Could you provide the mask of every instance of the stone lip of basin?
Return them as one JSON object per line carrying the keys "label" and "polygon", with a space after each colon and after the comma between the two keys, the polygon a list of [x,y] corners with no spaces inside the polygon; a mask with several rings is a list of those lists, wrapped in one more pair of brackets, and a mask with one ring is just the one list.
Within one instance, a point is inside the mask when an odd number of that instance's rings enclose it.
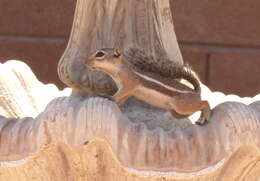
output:
{"label": "stone lip of basin", "polygon": [[[10,61],[0,65],[0,94],[0,111],[1,115],[0,126],[0,171],[3,177],[14,174],[26,175],[27,179],[34,175],[49,175],[50,180],[56,179],[61,181],[62,175],[68,178],[78,178],[85,174],[85,176],[89,174],[89,178],[97,178],[92,174],[106,170],[105,180],[113,180],[113,171],[123,178],[127,177],[139,180],[163,178],[176,180],[184,178],[188,180],[220,180],[228,176],[230,181],[247,176],[254,179],[260,177],[260,166],[257,161],[259,157],[260,134],[259,130],[260,108],[260,95],[250,98],[242,98],[233,95],[227,96],[221,93],[214,93],[203,86],[202,98],[209,100],[213,109],[210,123],[204,126],[191,125],[185,128],[176,126],[167,130],[160,128],[150,129],[143,123],[131,122],[120,110],[117,105],[107,99],[96,97],[85,99],[78,97],[68,97],[72,90],[66,89],[60,92],[54,85],[45,85],[38,81],[35,76],[27,65],[18,61]],[[60,164],[60,172],[50,176]],[[88,165],[88,160],[92,163]],[[99,173],[97,177],[102,177]]]}

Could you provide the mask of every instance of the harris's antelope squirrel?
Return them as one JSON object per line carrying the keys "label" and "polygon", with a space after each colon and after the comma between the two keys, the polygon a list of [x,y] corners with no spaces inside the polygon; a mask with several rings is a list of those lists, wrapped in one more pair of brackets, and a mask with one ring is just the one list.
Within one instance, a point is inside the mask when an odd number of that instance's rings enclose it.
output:
{"label": "harris's antelope squirrel", "polygon": [[[197,111],[202,111],[200,118],[196,123],[200,125],[204,124],[209,120],[210,112],[210,107],[207,101],[202,101],[200,94],[201,91],[199,81],[190,68],[183,65],[178,65],[170,60],[164,67],[168,67],[167,70],[160,71],[161,68],[158,62],[148,62],[147,58],[141,58],[134,60],[127,59],[118,49],[110,48],[106,48],[97,51],[89,57],[84,63],[86,65],[92,68],[106,73],[111,76],[118,86],[118,92],[112,97],[118,105],[123,102],[128,98],[132,96],[149,104],[159,108],[165,109],[171,112],[174,117],[183,116],[187,117]],[[194,89],[191,88],[183,84],[176,80],[181,78],[185,79],[193,85]]]}

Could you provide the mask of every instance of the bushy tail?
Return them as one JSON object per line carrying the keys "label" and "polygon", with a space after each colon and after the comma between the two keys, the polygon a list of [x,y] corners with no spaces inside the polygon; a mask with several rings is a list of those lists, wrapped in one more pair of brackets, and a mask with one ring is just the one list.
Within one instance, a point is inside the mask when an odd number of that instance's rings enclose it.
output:
{"label": "bushy tail", "polygon": [[147,55],[145,52],[138,49],[129,49],[129,50],[126,55],[126,57],[128,61],[132,67],[140,70],[143,71],[156,73],[162,76],[171,78],[176,79],[184,79],[186,80],[193,85],[194,89],[195,92],[200,93],[201,91],[199,79],[195,72],[191,69],[191,67],[187,64],[184,65],[177,62],[172,61],[163,57],[155,57]]}
{"label": "bushy tail", "polygon": [[[190,65],[187,64],[186,63],[182,69],[179,69],[180,73],[177,73],[175,74],[176,78],[180,78],[187,80],[187,81],[193,85],[194,89],[195,92],[200,93],[201,93],[201,91],[200,82],[197,74],[191,69]],[[178,76],[179,74],[179,77]]]}

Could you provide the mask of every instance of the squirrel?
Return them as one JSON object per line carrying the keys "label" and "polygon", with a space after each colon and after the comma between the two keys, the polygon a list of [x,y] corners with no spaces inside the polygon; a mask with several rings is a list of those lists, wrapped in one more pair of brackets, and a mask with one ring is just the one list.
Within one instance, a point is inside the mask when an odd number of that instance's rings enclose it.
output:
{"label": "squirrel", "polygon": [[[175,118],[187,117],[197,111],[202,111],[201,115],[196,124],[201,125],[205,124],[209,120],[210,112],[210,107],[208,101],[202,101],[200,94],[201,92],[199,80],[190,68],[186,66],[178,64],[172,61],[155,60],[150,57],[147,57],[142,51],[131,50],[127,53],[130,57],[123,55],[119,49],[113,48],[105,48],[96,51],[85,60],[84,64],[93,69],[104,72],[111,76],[116,83],[119,90],[111,97],[116,103],[121,104],[128,98],[132,96],[149,104],[156,107],[168,110]],[[176,79],[185,79],[193,85],[193,89],[177,81]]]}

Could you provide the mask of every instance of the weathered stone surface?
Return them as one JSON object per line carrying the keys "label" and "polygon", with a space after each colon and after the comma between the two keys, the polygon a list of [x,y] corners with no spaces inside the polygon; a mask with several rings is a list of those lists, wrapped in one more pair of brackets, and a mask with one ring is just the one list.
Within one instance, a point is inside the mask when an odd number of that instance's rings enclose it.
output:
{"label": "weathered stone surface", "polygon": [[[75,96],[67,97],[70,91],[58,91],[54,85],[44,85],[39,82],[26,64],[16,61],[11,61],[0,65],[1,70],[0,81],[1,101],[7,104],[1,104],[0,129],[0,180],[7,181],[53,180],[58,181],[68,180],[72,181],[76,180],[119,181],[125,180],[138,181],[210,181],[214,180],[221,181],[255,181],[259,179],[260,134],[259,130],[260,126],[260,95],[253,98],[240,98],[236,96],[226,96],[218,92],[211,92],[204,85],[202,91],[205,96],[210,97],[210,105],[227,101],[237,101],[220,104],[212,110],[212,114],[209,123],[203,126],[194,125],[184,128],[174,125],[170,126],[167,131],[159,125],[154,128],[149,128],[146,121],[141,119],[137,122],[130,121],[114,102],[100,97],[84,98]],[[41,108],[34,111],[40,114],[34,118],[21,116],[21,114],[16,114],[17,119],[3,116],[12,109],[15,113],[23,113],[24,108],[28,108],[28,104],[32,108]],[[24,91],[23,96],[16,96],[19,89]],[[46,96],[52,99],[52,102],[46,101]],[[36,89],[41,95],[32,92]]]}

